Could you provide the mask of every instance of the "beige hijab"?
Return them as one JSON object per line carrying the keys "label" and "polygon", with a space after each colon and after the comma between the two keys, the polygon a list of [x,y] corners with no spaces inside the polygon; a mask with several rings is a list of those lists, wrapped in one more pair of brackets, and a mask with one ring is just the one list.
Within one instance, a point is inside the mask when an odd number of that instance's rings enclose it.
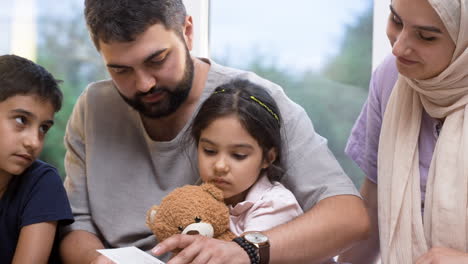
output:
{"label": "beige hijab", "polygon": [[[433,247],[440,246],[456,249],[466,252],[468,248],[468,78],[468,0],[428,0],[441,18],[451,37],[457,45],[450,66],[436,77],[426,80],[409,79],[400,75],[391,95],[385,113],[380,138],[378,158],[378,192],[380,241],[383,264],[399,264],[414,263],[416,259]],[[418,143],[423,107],[433,118],[446,118],[436,145],[429,171],[425,201],[424,224],[421,214],[421,202]]]}

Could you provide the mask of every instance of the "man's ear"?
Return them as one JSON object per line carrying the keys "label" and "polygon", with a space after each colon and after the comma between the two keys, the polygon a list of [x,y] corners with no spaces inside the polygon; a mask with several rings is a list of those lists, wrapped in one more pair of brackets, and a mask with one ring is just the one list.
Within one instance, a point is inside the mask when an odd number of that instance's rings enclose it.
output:
{"label": "man's ear", "polygon": [[265,158],[264,159],[262,166],[263,169],[265,169],[275,161],[277,157],[277,152],[275,148],[271,148],[268,152]]}
{"label": "man's ear", "polygon": [[193,47],[193,33],[194,35],[193,21],[192,16],[186,16],[185,19],[183,32],[183,36],[188,49],[191,51]]}

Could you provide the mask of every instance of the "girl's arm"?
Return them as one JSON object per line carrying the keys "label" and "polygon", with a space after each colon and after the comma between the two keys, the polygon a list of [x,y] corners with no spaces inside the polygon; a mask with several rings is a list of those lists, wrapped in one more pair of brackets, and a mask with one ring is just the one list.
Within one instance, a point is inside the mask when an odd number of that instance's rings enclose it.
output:
{"label": "girl's arm", "polygon": [[53,221],[54,222],[43,222],[29,225],[25,226],[21,229],[15,253],[13,259],[12,264],[47,263],[51,252],[56,232],[57,222]]}

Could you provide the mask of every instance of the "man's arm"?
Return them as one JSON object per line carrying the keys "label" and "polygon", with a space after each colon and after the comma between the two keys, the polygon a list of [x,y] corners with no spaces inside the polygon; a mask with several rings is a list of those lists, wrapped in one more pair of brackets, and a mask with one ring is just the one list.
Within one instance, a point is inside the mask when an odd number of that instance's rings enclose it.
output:
{"label": "man's arm", "polygon": [[[95,250],[104,248],[103,244],[99,238],[94,234],[98,232],[95,228],[89,208],[89,202],[87,185],[85,139],[85,109],[87,94],[87,90],[85,90],[76,103],[67,125],[64,142],[67,151],[65,157],[65,167],[67,176],[64,183],[73,213],[75,217],[75,221],[72,225],[65,227],[63,232],[66,234],[63,238],[60,245],[60,252],[63,262],[75,264],[84,263],[113,263],[101,255]],[[103,260],[99,261],[103,257],[106,261]]]}
{"label": "man's arm", "polygon": [[294,194],[306,212],[304,215],[286,224],[273,229],[267,233],[271,240],[271,263],[303,263],[320,262],[336,255],[348,248],[356,241],[366,239],[369,231],[370,222],[364,204],[352,182],[346,175],[327,145],[327,140],[316,133],[312,123],[304,109],[284,98],[281,92],[274,97],[280,107],[283,115],[285,132],[284,140],[286,148],[286,175],[282,181]]}
{"label": "man's arm", "polygon": [[361,188],[361,194],[363,198],[366,205],[370,220],[370,234],[368,239],[357,244],[349,250],[340,255],[339,261],[345,262],[356,263],[376,263],[379,257],[380,246],[379,241],[378,219],[377,190],[377,185],[371,181],[367,178],[366,178]]}
{"label": "man's arm", "polygon": [[[352,195],[340,195],[324,199],[303,215],[286,224],[276,227],[269,231],[265,232],[270,238],[270,263],[319,263],[338,254],[343,250],[351,246],[355,241],[366,239],[369,228],[369,221],[361,199]],[[168,264],[207,263],[208,259],[212,263],[235,264],[249,264],[250,260],[244,250],[233,242],[222,241],[201,236],[181,235],[175,235],[158,244],[153,251],[157,256],[177,248],[184,249],[168,262]]]}
{"label": "man's arm", "polygon": [[103,249],[104,246],[97,236],[89,232],[81,230],[77,230],[69,233],[65,236],[60,245],[60,254],[61,254],[63,263],[68,264],[86,264],[95,263],[95,264],[102,263],[113,263],[95,250],[99,249]]}
{"label": "man's arm", "polygon": [[288,223],[274,228],[266,233],[269,237],[271,246],[270,251],[270,263],[319,263],[338,254],[343,250],[350,247],[356,241],[366,239],[369,231],[369,220],[363,205],[362,200],[358,197],[351,195],[340,195],[323,199],[303,215]]}

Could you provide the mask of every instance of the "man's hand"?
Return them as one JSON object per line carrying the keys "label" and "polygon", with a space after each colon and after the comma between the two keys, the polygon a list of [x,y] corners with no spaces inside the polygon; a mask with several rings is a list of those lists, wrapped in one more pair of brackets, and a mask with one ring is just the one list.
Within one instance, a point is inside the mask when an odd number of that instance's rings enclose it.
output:
{"label": "man's hand", "polygon": [[237,243],[219,240],[199,235],[174,235],[158,244],[152,251],[154,255],[161,255],[176,249],[183,249],[179,253],[172,258],[167,264],[184,264],[188,263],[197,264],[250,264],[250,260],[247,254]]}
{"label": "man's hand", "polygon": [[115,263],[103,255],[100,255],[98,256],[94,259],[93,260],[90,264],[115,264]]}
{"label": "man's hand", "polygon": [[448,248],[436,247],[432,248],[426,253],[416,260],[416,264],[468,264],[468,254],[463,252]]}

